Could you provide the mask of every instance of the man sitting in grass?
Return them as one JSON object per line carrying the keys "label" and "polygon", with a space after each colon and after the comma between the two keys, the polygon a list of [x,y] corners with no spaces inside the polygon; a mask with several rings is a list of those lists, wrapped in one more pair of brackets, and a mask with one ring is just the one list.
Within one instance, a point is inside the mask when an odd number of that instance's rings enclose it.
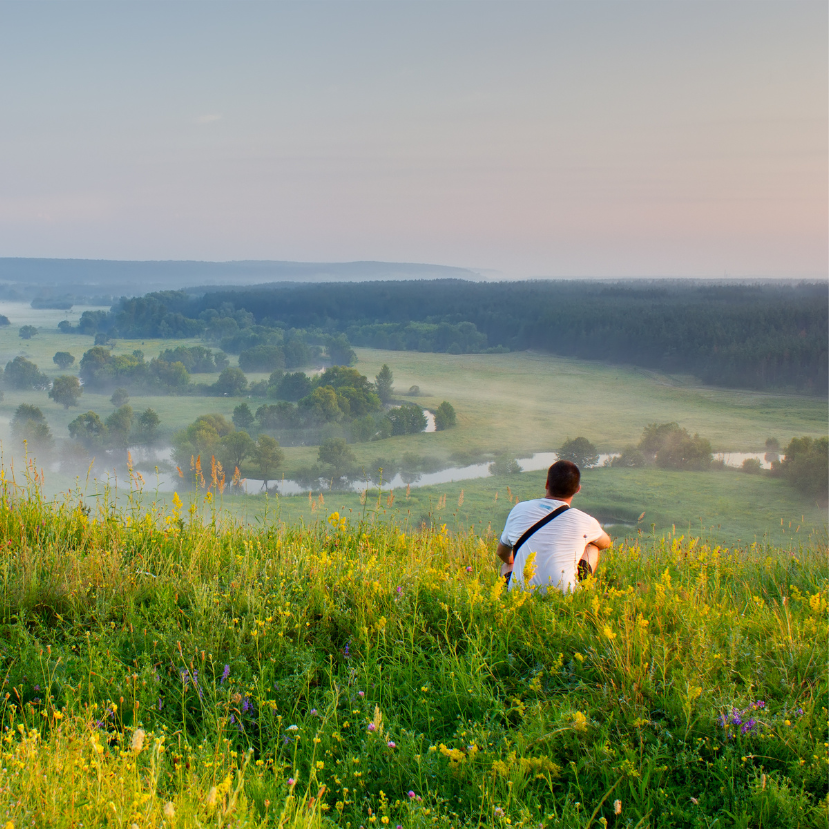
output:
{"label": "man sitting in grass", "polygon": [[497,548],[497,554],[503,563],[501,571],[508,581],[510,589],[537,588],[544,589],[553,586],[564,592],[574,589],[580,576],[595,572],[601,551],[611,545],[611,539],[596,519],[577,509],[569,507],[573,498],[580,490],[580,471],[574,463],[560,459],[548,469],[545,497],[519,503],[511,510]]}

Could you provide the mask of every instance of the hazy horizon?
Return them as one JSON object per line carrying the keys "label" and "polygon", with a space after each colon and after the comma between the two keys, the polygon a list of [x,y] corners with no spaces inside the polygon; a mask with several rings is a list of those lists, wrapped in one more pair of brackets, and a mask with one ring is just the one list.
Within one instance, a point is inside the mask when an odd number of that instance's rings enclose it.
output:
{"label": "hazy horizon", "polygon": [[829,269],[827,7],[821,2],[596,3],[217,3],[109,4],[100,2],[0,3],[0,72],[16,81],[0,89],[4,120],[0,138],[0,257],[226,262],[249,261],[432,263],[502,273],[504,278],[825,278]]}

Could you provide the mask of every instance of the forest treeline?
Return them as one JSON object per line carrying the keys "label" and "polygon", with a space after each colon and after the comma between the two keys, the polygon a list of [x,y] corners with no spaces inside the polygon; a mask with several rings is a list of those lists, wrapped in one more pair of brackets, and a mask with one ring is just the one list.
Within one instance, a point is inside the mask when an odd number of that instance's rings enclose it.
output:
{"label": "forest treeline", "polygon": [[83,318],[75,331],[124,337],[188,337],[200,335],[232,354],[261,345],[321,342],[326,337],[345,337],[350,345],[390,349],[461,353],[537,349],[564,356],[624,363],[663,371],[689,373],[710,384],[758,389],[776,388],[825,393],[828,385],[829,289],[826,283],[725,284],[668,280],[619,282],[553,281],[478,283],[455,280],[261,286],[194,296],[183,292],[165,292],[121,301],[109,312]]}

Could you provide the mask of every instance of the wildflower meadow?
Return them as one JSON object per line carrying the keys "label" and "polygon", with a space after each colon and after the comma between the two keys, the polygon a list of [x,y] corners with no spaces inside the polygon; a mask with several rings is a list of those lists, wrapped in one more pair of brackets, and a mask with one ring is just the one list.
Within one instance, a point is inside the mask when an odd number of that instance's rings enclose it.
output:
{"label": "wildflower meadow", "polygon": [[433,827],[825,827],[827,803],[827,559],[825,542],[783,550],[760,546],[725,550],[688,537],[642,539],[610,550],[597,573],[572,594],[507,592],[495,566],[495,539],[434,528],[403,532],[387,524],[322,514],[316,524],[290,526],[268,516],[257,525],[233,523],[210,492],[176,497],[170,510],[134,499],[119,507],[105,490],[95,498],[76,492],[48,501],[32,472],[26,486],[0,481],[2,693],[0,697],[0,825],[19,827]]}

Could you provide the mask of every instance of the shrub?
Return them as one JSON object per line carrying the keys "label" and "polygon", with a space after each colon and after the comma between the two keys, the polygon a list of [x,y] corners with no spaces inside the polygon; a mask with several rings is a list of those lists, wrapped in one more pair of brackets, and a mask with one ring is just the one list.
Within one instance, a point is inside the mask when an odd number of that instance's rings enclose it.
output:
{"label": "shrub", "polygon": [[79,399],[83,392],[83,389],[78,378],[73,375],[65,375],[55,378],[47,395],[57,403],[62,405],[67,409],[71,406],[77,405]]}
{"label": "shrub", "polygon": [[520,473],[522,470],[520,465],[514,457],[508,454],[499,454],[495,459],[493,463],[489,465],[488,469],[490,474],[494,476],[499,476],[514,475]]}
{"label": "shrub", "polygon": [[585,437],[578,437],[574,439],[567,439],[557,451],[559,459],[568,460],[576,464],[581,469],[591,468],[597,464],[599,457],[596,447]]}
{"label": "shrub", "polygon": [[70,352],[60,351],[53,356],[53,361],[61,370],[65,370],[75,362],[75,358]]}
{"label": "shrub", "polygon": [[435,427],[438,432],[452,427],[456,425],[456,413],[454,408],[448,401],[443,401],[436,410],[435,415]]}
{"label": "shrub", "polygon": [[756,458],[745,458],[741,466],[741,471],[747,474],[762,474],[762,463]]}

